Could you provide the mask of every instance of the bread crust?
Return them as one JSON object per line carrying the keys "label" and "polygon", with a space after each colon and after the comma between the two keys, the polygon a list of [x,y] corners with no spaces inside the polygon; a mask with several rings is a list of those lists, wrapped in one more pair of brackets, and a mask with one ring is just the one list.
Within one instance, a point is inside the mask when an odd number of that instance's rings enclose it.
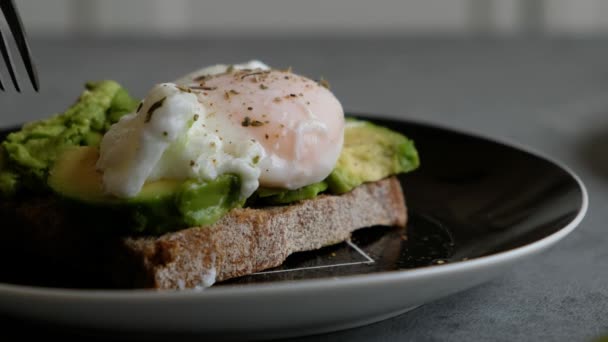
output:
{"label": "bread crust", "polygon": [[350,192],[338,196],[326,195],[285,206],[258,209],[248,208],[235,209],[211,226],[199,228],[191,228],[163,235],[159,237],[129,238],[124,240],[125,247],[136,260],[142,260],[147,283],[143,286],[162,289],[188,288],[209,285],[209,281],[214,275],[216,282],[256,272],[282,264],[289,255],[295,252],[313,250],[344,241],[357,229],[377,225],[405,227],[407,216],[404,198],[400,184],[395,176],[383,180],[362,185]]}
{"label": "bread crust", "polygon": [[377,225],[405,227],[407,214],[404,197],[399,180],[395,176],[378,181],[364,184],[347,193],[340,195],[323,195],[284,206],[234,209],[213,225],[204,227],[194,227],[158,236],[130,237],[98,237],[88,233],[86,224],[71,219],[70,211],[58,204],[54,198],[37,198],[20,203],[2,202],[0,208],[3,218],[12,218],[8,234],[3,234],[4,245],[15,247],[10,253],[13,258],[20,253],[25,258],[40,260],[40,265],[53,260],[77,272],[93,274],[112,280],[112,284],[124,287],[167,289],[178,289],[210,286],[214,282],[249,274],[280,265],[292,253],[316,249],[344,241],[357,229]]}

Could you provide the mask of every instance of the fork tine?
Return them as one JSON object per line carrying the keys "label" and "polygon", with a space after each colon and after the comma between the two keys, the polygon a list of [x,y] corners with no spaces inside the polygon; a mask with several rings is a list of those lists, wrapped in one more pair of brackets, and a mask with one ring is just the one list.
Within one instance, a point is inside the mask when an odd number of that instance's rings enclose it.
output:
{"label": "fork tine", "polygon": [[0,0],[0,6],[3,12],[7,22],[10,28],[20,54],[24,62],[27,73],[35,91],[39,91],[39,82],[35,66],[32,61],[31,55],[25,32],[19,15],[15,6],[13,0]]}
{"label": "fork tine", "polygon": [[4,85],[3,85],[1,77],[0,78],[0,89],[1,91],[5,91]]}
{"label": "fork tine", "polygon": [[17,91],[20,92],[20,88],[16,77],[15,70],[10,52],[5,40],[4,35],[0,28],[0,51],[4,60],[8,70],[13,83]]}

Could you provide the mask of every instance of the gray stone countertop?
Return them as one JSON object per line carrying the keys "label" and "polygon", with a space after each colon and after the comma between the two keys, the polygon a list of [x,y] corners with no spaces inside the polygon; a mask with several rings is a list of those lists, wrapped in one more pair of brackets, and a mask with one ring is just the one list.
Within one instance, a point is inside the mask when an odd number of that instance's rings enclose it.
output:
{"label": "gray stone countertop", "polygon": [[235,63],[255,58],[277,67],[293,67],[296,72],[314,77],[323,76],[331,82],[332,89],[347,110],[383,116],[421,120],[519,143],[548,155],[570,166],[582,179],[589,190],[590,208],[580,227],[553,248],[514,268],[502,276],[475,288],[428,304],[415,310],[380,323],[326,335],[295,339],[291,341],[425,341],[544,340],[587,341],[608,332],[608,235],[606,231],[608,192],[608,40],[444,40],[440,39],[290,40],[129,40],[71,39],[67,40],[33,40],[31,45],[38,64],[42,88],[38,95],[27,89],[22,95],[10,91],[0,94],[0,126],[8,126],[64,110],[80,92],[85,80],[112,79],[120,81],[137,96],[142,96],[153,83],[173,79],[201,66],[218,63]]}

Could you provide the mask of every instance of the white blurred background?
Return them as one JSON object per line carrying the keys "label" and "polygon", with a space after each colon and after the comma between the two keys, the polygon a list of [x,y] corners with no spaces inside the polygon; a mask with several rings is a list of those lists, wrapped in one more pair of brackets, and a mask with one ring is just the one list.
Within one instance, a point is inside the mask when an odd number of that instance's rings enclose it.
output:
{"label": "white blurred background", "polygon": [[30,36],[69,36],[73,35],[144,36],[156,37],[161,36],[241,37],[272,36],[368,36],[385,35],[392,36],[415,35],[539,35],[576,36],[608,34],[608,0],[603,0],[15,0]]}

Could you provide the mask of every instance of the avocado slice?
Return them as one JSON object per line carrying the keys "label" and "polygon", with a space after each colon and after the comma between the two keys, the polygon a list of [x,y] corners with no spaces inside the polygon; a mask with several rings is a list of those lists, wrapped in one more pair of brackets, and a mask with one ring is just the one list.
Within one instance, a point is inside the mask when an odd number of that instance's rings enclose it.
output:
{"label": "avocado slice", "polygon": [[239,176],[231,174],[217,176],[216,180],[208,181],[188,180],[181,184],[180,188],[176,192],[175,202],[185,222],[189,226],[199,226],[212,224],[233,208],[243,206],[245,199],[241,198],[240,190],[241,184]]}
{"label": "avocado slice", "polygon": [[66,203],[84,211],[89,216],[101,218],[104,225],[112,224],[107,220],[112,220],[122,223],[118,226],[128,227],[134,232],[143,232],[153,234],[159,234],[187,227],[212,224],[233,208],[242,206],[244,201],[240,197],[240,178],[232,174],[222,175],[211,181],[195,180],[180,181],[174,180],[162,180],[146,183],[138,194],[131,198],[121,198],[108,194],[103,190],[102,175],[96,169],[95,165],[99,157],[98,148],[89,146],[67,148],[59,157],[50,171],[48,180],[50,188],[64,199]]}
{"label": "avocado slice", "polygon": [[326,180],[328,184],[330,192],[337,194],[345,193],[366,182],[374,182],[392,175],[411,171],[419,167],[419,157],[413,142],[403,135],[384,127],[378,126],[366,121],[348,119],[346,122],[343,149],[334,169]]}
{"label": "avocado slice", "polygon": [[308,185],[298,189],[290,190],[271,188],[259,188],[248,202],[254,205],[260,204],[269,205],[287,204],[298,201],[316,197],[318,194],[323,192],[328,188],[328,184],[324,181]]}

